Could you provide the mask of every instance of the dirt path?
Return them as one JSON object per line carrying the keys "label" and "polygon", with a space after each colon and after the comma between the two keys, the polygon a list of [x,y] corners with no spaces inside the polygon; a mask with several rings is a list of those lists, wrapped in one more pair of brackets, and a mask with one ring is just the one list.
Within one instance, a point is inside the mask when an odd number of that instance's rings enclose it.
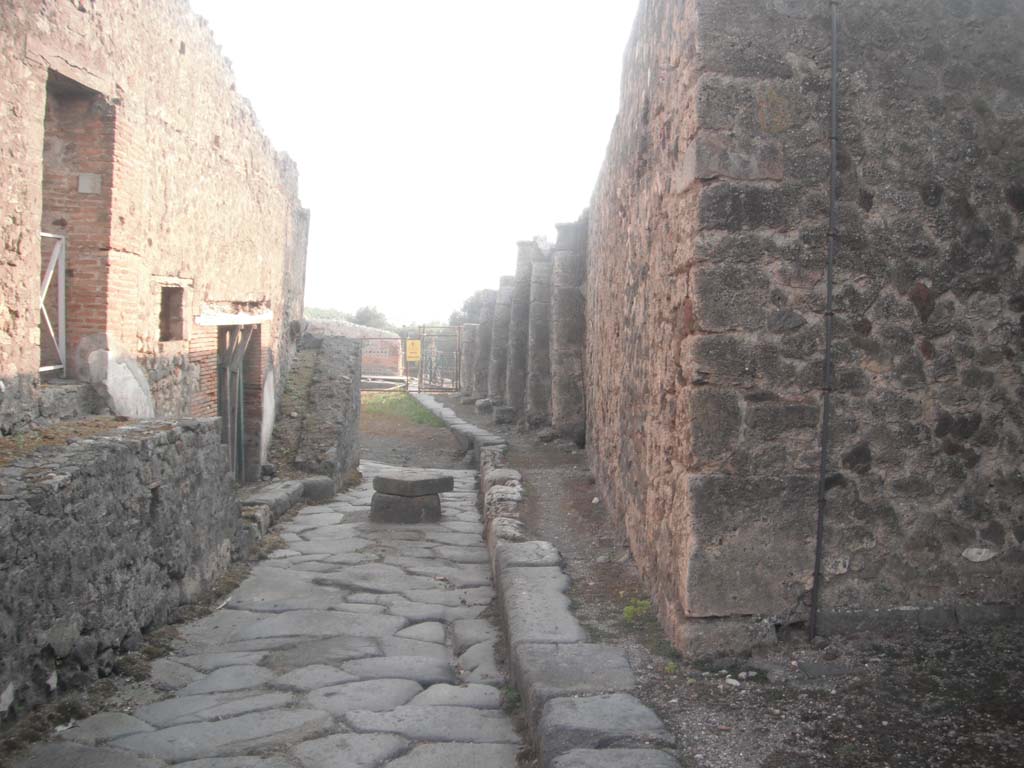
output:
{"label": "dirt path", "polygon": [[445,401],[462,418],[508,437],[510,464],[523,474],[528,510],[524,521],[537,537],[551,541],[563,552],[572,581],[571,597],[577,617],[596,641],[618,644],[626,651],[640,685],[636,696],[656,711],[678,737],[680,763],[689,768],[870,768],[1007,768],[1019,766],[1024,752],[1024,626],[980,627],[953,633],[884,638],[868,635],[808,643],[801,633],[785,637],[775,647],[746,658],[725,657],[689,665],[675,654],[657,623],[639,573],[626,548],[621,531],[597,496],[583,452],[569,443],[540,443],[534,435],[495,425],[452,397]]}
{"label": "dirt path", "polygon": [[443,468],[467,467],[464,456],[452,434],[443,423],[404,394],[376,393],[364,392],[360,420],[360,456],[365,460],[382,462],[397,466],[413,466]]}

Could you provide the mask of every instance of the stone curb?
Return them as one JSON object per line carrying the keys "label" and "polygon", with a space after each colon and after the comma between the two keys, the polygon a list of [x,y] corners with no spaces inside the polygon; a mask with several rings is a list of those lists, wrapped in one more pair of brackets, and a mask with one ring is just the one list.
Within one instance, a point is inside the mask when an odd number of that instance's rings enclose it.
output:
{"label": "stone curb", "polygon": [[524,498],[521,474],[506,464],[507,440],[462,419],[430,395],[411,394],[423,407],[443,420],[464,450],[471,452],[479,471],[484,535],[509,646],[510,675],[522,698],[530,735],[544,768],[605,768],[622,763],[653,768],[678,768],[678,761],[662,749],[673,747],[673,739],[656,714],[630,694],[637,684],[623,650],[615,646],[592,643],[572,612],[567,594],[571,580],[563,570],[560,552],[549,542],[530,539],[519,517]]}

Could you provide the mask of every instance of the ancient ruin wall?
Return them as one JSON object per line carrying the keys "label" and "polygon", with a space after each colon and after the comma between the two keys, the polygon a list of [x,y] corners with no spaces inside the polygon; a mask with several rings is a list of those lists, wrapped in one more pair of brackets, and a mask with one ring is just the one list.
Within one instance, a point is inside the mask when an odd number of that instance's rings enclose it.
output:
{"label": "ancient ruin wall", "polygon": [[585,439],[586,417],[584,382],[585,326],[586,299],[584,293],[586,274],[586,219],[579,222],[557,225],[558,238],[551,255],[550,338],[549,354],[551,382],[550,416],[552,426],[558,433],[583,445]]}
{"label": "ancient ruin wall", "polygon": [[174,423],[156,422],[126,427],[61,448],[45,448],[0,469],[0,495],[4,509],[0,525],[0,660],[0,719],[27,711],[54,691],[77,687],[101,674],[110,674],[115,650],[136,648],[141,642],[140,631],[163,625],[178,605],[195,601],[228,566],[239,521],[239,507],[217,419],[200,419]]}
{"label": "ancient ruin wall", "polygon": [[[5,286],[0,323],[0,378],[5,384],[0,405],[6,430],[30,417],[39,362],[38,294],[41,228],[51,232],[71,225],[72,256],[87,245],[96,267],[69,274],[70,360],[72,371],[80,375],[95,348],[111,350],[111,358],[141,365],[142,411],[166,416],[215,413],[215,390],[211,370],[216,364],[216,327],[192,325],[191,319],[208,311],[273,311],[261,335],[261,373],[280,382],[297,338],[288,329],[301,315],[308,216],[297,201],[295,164],[269,146],[248,103],[234,91],[234,78],[204,22],[190,12],[185,0],[157,0],[145,3],[118,2],[91,4],[12,2],[0,16],[0,101],[7,105],[0,117],[0,152],[8,159],[0,176],[6,206],[0,225],[5,258],[0,261],[0,282]],[[44,129],[49,79],[64,88],[86,88],[94,112],[103,111],[101,127],[69,149],[75,167],[60,180],[67,210],[43,210]],[[160,290],[170,286],[184,289],[185,338],[160,341]],[[104,205],[85,234],[67,214],[84,201]],[[93,302],[80,291],[92,279],[102,290]],[[107,153],[108,166],[86,166],[95,153]],[[50,143],[47,157],[62,149]]]}
{"label": "ancient ruin wall", "polygon": [[550,358],[551,282],[551,254],[539,251],[533,257],[531,271],[525,416],[527,427],[534,428],[548,424],[550,420],[551,374]]}
{"label": "ancient ruin wall", "polygon": [[466,396],[472,396],[474,389],[474,384],[476,369],[477,340],[479,325],[475,323],[466,323],[461,326],[461,338],[460,391]]}
{"label": "ancient ruin wall", "polygon": [[508,355],[506,373],[505,403],[516,410],[517,417],[521,418],[524,414],[526,387],[530,305],[530,288],[532,261],[539,248],[534,241],[522,241],[517,244],[518,250],[509,326]]}
{"label": "ancient ruin wall", "polygon": [[[824,269],[828,215],[829,22],[825,3],[712,0],[686,4],[647,0],[642,4],[625,60],[621,110],[590,211],[587,296],[588,447],[602,496],[624,522],[634,554],[657,599],[662,620],[682,648],[712,631],[719,646],[751,639],[748,617],[805,618],[812,573],[823,345]],[[1022,8],[1009,3],[893,3],[841,2],[840,250],[836,275],[835,406],[823,601],[826,610],[1020,601],[1022,484],[1012,456],[1020,444],[1020,287],[1023,87],[1014,63],[1021,57]]]}
{"label": "ancient ruin wall", "polygon": [[490,348],[490,360],[488,374],[487,396],[496,404],[503,404],[505,396],[508,359],[509,337],[514,280],[514,276],[502,276],[495,301]]}
{"label": "ancient ruin wall", "polygon": [[474,363],[473,395],[479,399],[488,397],[488,385],[490,365],[491,348],[493,333],[493,324],[497,292],[489,289],[484,291],[480,307],[479,323],[476,340],[477,345]]}

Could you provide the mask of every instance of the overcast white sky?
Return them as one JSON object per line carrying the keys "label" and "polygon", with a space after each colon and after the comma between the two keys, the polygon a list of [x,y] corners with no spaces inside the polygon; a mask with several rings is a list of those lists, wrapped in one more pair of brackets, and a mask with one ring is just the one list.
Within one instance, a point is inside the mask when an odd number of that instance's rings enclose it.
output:
{"label": "overcast white sky", "polygon": [[350,310],[374,304],[394,323],[444,321],[475,289],[496,288],[500,275],[514,272],[516,241],[540,234],[553,238],[555,222],[575,220],[590,199],[617,110],[622,59],[638,0],[372,0],[295,0],[285,3],[262,0],[190,0],[194,10],[208,20],[236,74],[240,93],[250,99],[271,141],[298,161],[302,203],[312,211],[306,286],[306,306]]}

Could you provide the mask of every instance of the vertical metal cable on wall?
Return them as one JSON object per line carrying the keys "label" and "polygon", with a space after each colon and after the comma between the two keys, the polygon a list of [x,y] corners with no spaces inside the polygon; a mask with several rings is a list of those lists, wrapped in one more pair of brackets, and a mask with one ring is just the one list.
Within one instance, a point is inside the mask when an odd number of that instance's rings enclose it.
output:
{"label": "vertical metal cable on wall", "polygon": [[808,633],[812,640],[816,635],[822,576],[824,525],[826,506],[826,484],[829,462],[831,395],[833,387],[832,345],[833,329],[833,267],[838,247],[837,176],[838,150],[838,55],[837,0],[831,0],[831,95],[829,139],[830,147],[829,210],[826,268],[826,303],[824,316],[825,332],[824,367],[823,375],[819,473],[817,489],[817,510],[815,556]]}

